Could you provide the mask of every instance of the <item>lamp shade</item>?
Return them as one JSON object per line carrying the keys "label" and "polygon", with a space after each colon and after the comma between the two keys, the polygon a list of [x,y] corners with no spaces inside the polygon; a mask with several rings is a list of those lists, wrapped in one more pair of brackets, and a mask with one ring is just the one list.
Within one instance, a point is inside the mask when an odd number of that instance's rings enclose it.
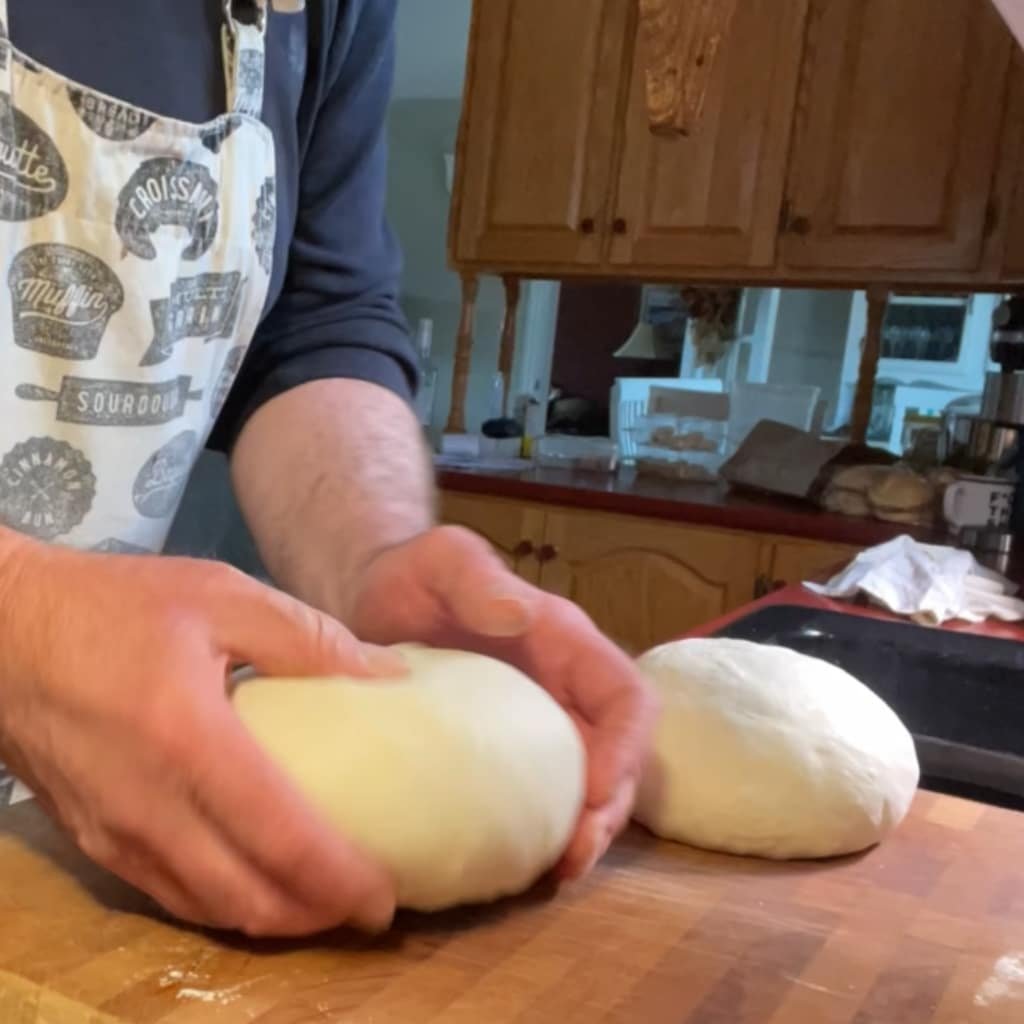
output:
{"label": "lamp shade", "polygon": [[639,321],[628,339],[615,353],[615,358],[632,359],[667,360],[675,358],[678,354],[678,345],[673,345],[670,341],[666,341],[652,325],[645,321]]}

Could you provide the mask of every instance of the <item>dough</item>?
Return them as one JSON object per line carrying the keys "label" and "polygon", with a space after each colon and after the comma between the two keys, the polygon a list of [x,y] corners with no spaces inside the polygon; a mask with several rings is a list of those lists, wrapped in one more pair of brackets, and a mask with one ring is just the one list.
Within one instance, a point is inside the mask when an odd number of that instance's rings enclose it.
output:
{"label": "dough", "polygon": [[636,819],[660,836],[715,850],[777,859],[826,857],[859,851],[877,843],[905,817],[920,779],[914,740],[892,710],[878,696],[847,673],[823,661],[787,649],[728,639],[707,639],[667,644],[644,655],[638,662],[659,693],[663,705],[651,757],[644,770],[635,811]]}
{"label": "dough", "polygon": [[396,879],[399,906],[429,912],[462,903],[485,902],[526,890],[562,857],[574,831],[584,798],[586,754],[573,721],[547,693],[516,669],[496,660],[469,653],[404,646],[399,649],[411,667],[410,675],[400,680],[255,680],[241,684],[232,695],[236,710],[255,738],[341,831],[389,869]]}

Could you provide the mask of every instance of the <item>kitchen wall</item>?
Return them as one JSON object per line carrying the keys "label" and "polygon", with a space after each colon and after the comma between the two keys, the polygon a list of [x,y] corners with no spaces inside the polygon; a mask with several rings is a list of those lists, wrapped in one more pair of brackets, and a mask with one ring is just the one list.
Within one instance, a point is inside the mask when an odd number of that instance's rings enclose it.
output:
{"label": "kitchen wall", "polygon": [[[440,371],[433,420],[435,437],[442,431],[449,411],[455,343],[461,309],[461,282],[448,268],[446,246],[450,199],[445,180],[444,156],[454,152],[462,101],[472,0],[399,0],[397,26],[397,61],[393,99],[388,122],[390,151],[388,216],[405,249],[406,267],[402,285],[402,306],[413,328],[422,316],[434,320],[434,360]],[[526,392],[541,398],[547,395],[559,295],[558,283],[539,281],[522,284],[516,361],[513,368],[511,397]],[[490,385],[496,370],[504,305],[503,287],[495,277],[481,278],[475,327],[475,342],[467,398],[468,429],[476,430],[489,412]]]}
{"label": "kitchen wall", "polygon": [[[388,216],[402,243],[406,260],[400,301],[413,329],[422,316],[434,320],[434,360],[441,370],[435,402],[434,427],[443,429],[450,401],[452,364],[460,315],[461,288],[459,278],[447,268],[446,235],[450,199],[445,178],[444,155],[453,151],[461,106],[460,98],[396,98],[389,113],[388,130],[390,148]],[[485,418],[488,383],[495,368],[504,306],[503,291],[497,278],[482,279],[477,303],[476,336],[467,410],[471,430]]]}
{"label": "kitchen wall", "polygon": [[[454,153],[462,102],[472,0],[399,0],[397,28],[397,61],[393,101],[387,122],[390,151],[388,216],[406,251],[401,303],[413,329],[422,316],[434,320],[434,360],[440,371],[432,424],[435,437],[443,430],[450,404],[452,368],[461,307],[461,281],[448,269],[446,245],[450,199],[445,178],[444,155]],[[546,396],[558,298],[558,285],[548,282],[523,283],[516,364],[513,369],[512,396],[525,391]],[[480,280],[475,327],[475,341],[467,398],[468,429],[477,430],[489,411],[490,385],[496,370],[504,305],[503,287],[497,278],[485,277]]]}
{"label": "kitchen wall", "polygon": [[472,10],[472,0],[398,0],[396,30],[397,54],[393,94],[395,100],[416,99],[461,99],[465,78],[465,56]]}

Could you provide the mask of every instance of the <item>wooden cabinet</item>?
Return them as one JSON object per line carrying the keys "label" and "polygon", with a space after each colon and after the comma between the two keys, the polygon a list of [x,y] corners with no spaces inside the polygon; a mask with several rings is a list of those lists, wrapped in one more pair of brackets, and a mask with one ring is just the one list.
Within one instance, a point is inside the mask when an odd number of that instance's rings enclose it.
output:
{"label": "wooden cabinet", "polygon": [[479,0],[474,4],[471,55],[458,153],[458,179],[453,230],[456,261],[525,262],[584,265],[599,263],[611,180],[619,98],[631,0]]}
{"label": "wooden cabinet", "polygon": [[449,241],[452,263],[462,271],[564,277],[572,274],[662,280],[702,279],[792,283],[869,282],[965,287],[1024,280],[1024,248],[1008,225],[1024,222],[1024,183],[1006,207],[1024,150],[1013,144],[1020,105],[1008,107],[1012,36],[989,0],[742,0],[718,52],[701,120],[690,137],[653,135],[645,102],[645,50],[640,44],[637,0],[476,0]]}
{"label": "wooden cabinet", "polygon": [[548,513],[545,537],[551,556],[541,570],[541,586],[570,599],[590,615],[599,628],[629,652],[638,654],[659,643],[666,642],[753,599],[759,543],[753,536],[657,522],[630,516],[613,516],[597,513],[560,511]]}
{"label": "wooden cabinet", "polygon": [[780,250],[786,268],[839,268],[901,271],[937,269],[969,272],[979,265],[1001,129],[1012,43],[1009,33],[992,3],[968,0],[811,0]]}
{"label": "wooden cabinet", "polygon": [[778,540],[771,546],[769,559],[768,578],[772,589],[779,584],[790,585],[814,580],[824,574],[832,574],[846,567],[861,549],[845,545],[787,540]]}
{"label": "wooden cabinet", "polygon": [[1002,250],[996,257],[997,263],[1006,277],[1024,278],[1024,52],[1018,48],[1012,57],[1007,108],[1007,125],[1016,127],[1016,131],[1009,130],[1004,138],[1003,167],[1003,215],[1000,222]]}
{"label": "wooden cabinet", "polygon": [[545,511],[538,506],[497,498],[444,493],[441,500],[440,521],[448,525],[458,525],[474,531],[488,541],[497,553],[513,571],[535,584],[539,578],[540,564],[536,556],[542,545],[545,519]]}
{"label": "wooden cabinet", "polygon": [[765,594],[776,584],[798,583],[842,567],[858,553],[858,547],[732,530],[720,530],[636,516],[594,512],[445,491],[441,505],[441,522],[468,527],[487,539],[513,570],[533,584],[578,603],[604,632],[628,651],[637,654],[703,625]]}
{"label": "wooden cabinet", "polygon": [[656,135],[649,130],[643,48],[638,36],[626,121],[610,257],[612,265],[668,268],[770,266],[775,262],[777,230],[785,180],[791,120],[799,67],[807,0],[741,0],[717,59],[699,127],[691,137]]}

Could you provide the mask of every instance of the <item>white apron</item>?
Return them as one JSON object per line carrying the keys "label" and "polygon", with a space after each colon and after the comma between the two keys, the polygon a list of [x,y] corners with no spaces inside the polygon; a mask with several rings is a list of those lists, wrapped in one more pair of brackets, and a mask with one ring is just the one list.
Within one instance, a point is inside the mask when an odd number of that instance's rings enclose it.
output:
{"label": "white apron", "polygon": [[[102,551],[157,551],[162,547],[188,477],[227,396],[261,316],[269,288],[275,229],[275,154],[272,133],[260,120],[265,74],[266,0],[225,0],[224,55],[229,112],[202,126],[164,118],[77,85],[20,54],[15,39],[0,46],[0,523],[42,540]],[[8,25],[6,0],[0,0],[1,25]]]}

